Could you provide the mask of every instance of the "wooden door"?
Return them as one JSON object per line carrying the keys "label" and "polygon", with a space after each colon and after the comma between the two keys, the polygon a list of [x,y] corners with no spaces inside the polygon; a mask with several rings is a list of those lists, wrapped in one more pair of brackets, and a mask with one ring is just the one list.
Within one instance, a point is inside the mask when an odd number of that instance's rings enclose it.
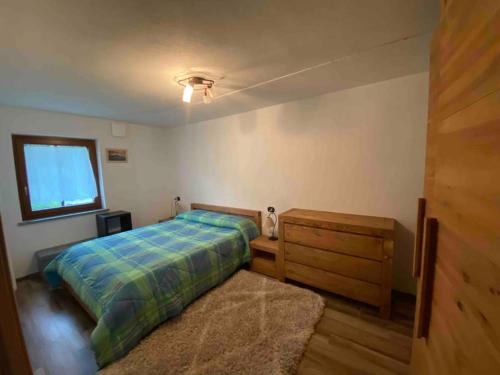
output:
{"label": "wooden door", "polygon": [[0,310],[0,374],[11,375],[28,375],[32,373],[20,325],[17,308],[12,287],[12,281],[9,269],[3,233],[2,222],[0,216],[0,299],[1,303]]}
{"label": "wooden door", "polygon": [[500,374],[500,90],[500,0],[449,0],[441,2],[441,20],[433,39],[431,54],[430,83],[425,189],[427,232],[424,236],[424,254],[420,261],[417,301],[416,330],[411,365],[414,375],[454,374]]}

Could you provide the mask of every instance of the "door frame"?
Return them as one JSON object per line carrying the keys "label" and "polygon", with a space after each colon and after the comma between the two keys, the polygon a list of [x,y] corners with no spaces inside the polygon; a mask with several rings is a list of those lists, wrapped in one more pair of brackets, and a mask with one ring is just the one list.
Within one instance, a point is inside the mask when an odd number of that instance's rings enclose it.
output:
{"label": "door frame", "polygon": [[2,302],[2,307],[0,310],[0,374],[13,375],[31,375],[32,371],[20,323],[18,312],[9,265],[2,223],[1,214],[0,215],[0,299]]}

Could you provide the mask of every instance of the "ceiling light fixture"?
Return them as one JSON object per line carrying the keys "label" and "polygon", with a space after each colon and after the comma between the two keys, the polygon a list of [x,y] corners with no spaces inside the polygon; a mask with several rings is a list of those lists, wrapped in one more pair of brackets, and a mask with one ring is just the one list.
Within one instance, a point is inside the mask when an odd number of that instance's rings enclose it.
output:
{"label": "ceiling light fixture", "polygon": [[203,91],[203,103],[207,104],[212,102],[214,95],[212,89],[215,82],[212,80],[197,76],[188,76],[177,81],[178,84],[184,87],[182,99],[184,103],[190,103],[193,95],[194,91]]}

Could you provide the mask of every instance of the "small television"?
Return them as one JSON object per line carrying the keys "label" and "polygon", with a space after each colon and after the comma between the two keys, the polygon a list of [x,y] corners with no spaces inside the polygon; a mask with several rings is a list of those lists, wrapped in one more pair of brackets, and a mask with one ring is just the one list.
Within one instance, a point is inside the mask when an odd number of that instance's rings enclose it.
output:
{"label": "small television", "polygon": [[96,215],[97,229],[98,237],[102,237],[111,235],[127,231],[132,229],[131,213],[124,211],[114,211]]}

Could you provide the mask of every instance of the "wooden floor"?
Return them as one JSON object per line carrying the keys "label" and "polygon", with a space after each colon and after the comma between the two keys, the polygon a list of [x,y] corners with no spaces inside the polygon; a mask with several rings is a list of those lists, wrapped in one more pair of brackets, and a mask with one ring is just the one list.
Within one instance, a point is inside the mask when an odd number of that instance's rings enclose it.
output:
{"label": "wooden floor", "polygon": [[93,353],[90,348],[90,334],[96,324],[92,320],[69,294],[66,290],[60,289],[49,291],[48,283],[37,277],[32,277],[18,281],[17,298],[21,323],[24,332],[25,340],[33,370],[41,368],[45,371],[45,375],[82,375],[95,374],[97,367]]}
{"label": "wooden floor", "polygon": [[300,375],[332,374],[336,375],[353,374],[372,374],[376,375],[403,374],[409,374],[409,366],[411,351],[415,305],[414,296],[394,292],[392,297],[393,311],[391,320],[385,320],[378,317],[378,310],[370,306],[350,300],[328,293],[317,291],[326,298],[326,306],[324,314],[317,326],[304,355],[298,373]]}
{"label": "wooden floor", "polygon": [[[376,310],[366,305],[358,303],[329,294],[321,293],[326,297],[327,305],[324,315],[316,327],[316,331],[310,341],[299,369],[299,374],[377,374],[407,374],[410,356],[414,305],[413,297],[401,294],[393,294],[393,319],[389,321],[378,318]],[[17,296],[21,321],[33,369],[43,368],[46,375],[83,375],[94,374],[97,368],[93,354],[89,347],[89,336],[94,326],[93,322],[65,290],[49,291],[47,284],[38,277],[32,277],[18,282]]]}

